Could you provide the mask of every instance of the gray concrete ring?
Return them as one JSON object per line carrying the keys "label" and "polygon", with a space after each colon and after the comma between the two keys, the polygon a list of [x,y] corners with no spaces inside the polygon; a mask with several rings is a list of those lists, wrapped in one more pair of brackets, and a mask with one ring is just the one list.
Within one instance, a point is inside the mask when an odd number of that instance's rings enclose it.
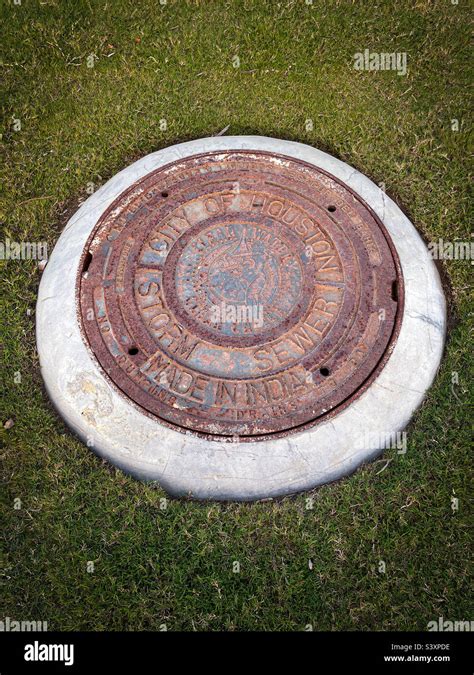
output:
{"label": "gray concrete ring", "polygon": [[[88,199],[66,225],[47,264],[40,285],[37,306],[37,342],[42,373],[48,393],[55,406],[72,430],[97,453],[125,471],[141,479],[155,481],[173,495],[188,495],[199,499],[252,500],[298,492],[340,478],[380,453],[382,444],[372,440],[392,437],[404,428],[423,399],[435,376],[443,353],[446,328],[446,310],[444,294],[436,266],[416,229],[394,202],[367,177],[343,162],[308,145],[265,137],[237,136],[207,138],[180,144],[149,154],[117,174]],[[205,152],[242,149],[266,151],[294,157],[323,169],[345,183],[367,203],[385,225],[398,254],[404,278],[405,300],[399,336],[384,367],[364,393],[333,417],[314,426],[286,437],[252,442],[222,442],[179,431],[159,423],[123,397],[105,377],[84,343],[77,316],[75,288],[79,262],[89,236],[101,215],[122,192],[148,173],[171,162]]]}

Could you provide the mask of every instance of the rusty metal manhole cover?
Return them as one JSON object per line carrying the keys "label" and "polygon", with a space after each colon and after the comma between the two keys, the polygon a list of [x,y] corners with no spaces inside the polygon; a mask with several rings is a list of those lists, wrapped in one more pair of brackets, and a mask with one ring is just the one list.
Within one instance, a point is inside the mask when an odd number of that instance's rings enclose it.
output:
{"label": "rusty metal manhole cover", "polygon": [[101,216],[84,249],[77,280],[78,307],[84,337],[103,370],[124,396],[163,422],[212,437],[235,436],[250,440],[271,434],[289,433],[316,423],[354,399],[370,383],[396,339],[403,296],[403,285],[397,255],[380,220],[358,195],[326,171],[292,157],[272,153],[240,150],[231,152],[209,152],[170,163],[145,176],[120,195]]}

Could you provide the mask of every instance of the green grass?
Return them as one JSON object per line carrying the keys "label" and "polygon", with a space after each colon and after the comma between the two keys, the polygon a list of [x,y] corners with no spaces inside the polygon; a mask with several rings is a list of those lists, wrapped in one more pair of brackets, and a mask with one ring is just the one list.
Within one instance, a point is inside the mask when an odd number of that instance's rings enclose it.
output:
{"label": "green grass", "polygon": [[[50,629],[157,629],[165,623],[169,630],[303,630],[308,623],[316,630],[423,630],[432,619],[471,620],[469,534],[471,330],[470,262],[452,261],[442,264],[450,303],[450,333],[442,368],[424,404],[409,427],[407,455],[391,451],[347,479],[295,497],[253,504],[208,504],[169,499],[166,510],[159,508],[164,494],[158,487],[142,484],[105,464],[70,434],[54,412],[42,388],[34,336],[35,302],[40,275],[33,261],[1,261],[2,421],[14,419],[14,427],[2,430],[2,527],[4,538],[0,618],[47,620]],[[67,216],[87,194],[88,183],[98,186],[135,158],[179,141],[211,135],[230,125],[229,134],[259,134],[303,141],[333,153],[384,185],[428,240],[470,241],[468,153],[470,132],[468,3],[432,2],[303,2],[175,1],[77,0],[73,2],[22,0],[21,6],[2,2],[2,99],[1,240],[47,241],[51,251]],[[408,73],[355,71],[352,54],[367,48],[373,51],[408,53]],[[451,119],[459,119],[460,132],[451,131]],[[94,68],[86,67],[89,54],[95,54]],[[451,498],[459,498],[459,510],[453,512]],[[239,55],[241,68],[233,68],[233,56]],[[95,572],[87,573],[87,561],[95,562]],[[235,560],[240,561],[241,573],[232,572]],[[379,560],[385,561],[386,573],[378,572]],[[312,510],[305,507],[309,496],[315,498]],[[459,384],[452,385],[452,373],[459,373]],[[21,121],[21,130],[14,131],[14,118]]]}

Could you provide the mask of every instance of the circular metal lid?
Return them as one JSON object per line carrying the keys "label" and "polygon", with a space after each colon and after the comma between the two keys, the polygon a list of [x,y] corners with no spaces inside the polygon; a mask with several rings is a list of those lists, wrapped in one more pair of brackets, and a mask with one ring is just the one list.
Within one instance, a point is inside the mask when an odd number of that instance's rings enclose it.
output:
{"label": "circular metal lid", "polygon": [[243,150],[205,153],[171,163],[147,175],[121,194],[101,217],[85,246],[77,282],[78,309],[84,338],[102,368],[123,395],[162,422],[212,437],[233,436],[250,440],[270,434],[283,434],[316,423],[354,399],[375,377],[397,336],[403,298],[403,285],[397,256],[381,222],[369,207],[346,185],[321,169],[294,158],[266,152]]}

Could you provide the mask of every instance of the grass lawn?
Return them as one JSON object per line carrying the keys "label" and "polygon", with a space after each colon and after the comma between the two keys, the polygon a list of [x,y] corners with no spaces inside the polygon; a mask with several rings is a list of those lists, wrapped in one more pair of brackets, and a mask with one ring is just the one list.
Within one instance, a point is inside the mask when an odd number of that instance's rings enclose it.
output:
{"label": "grass lawn", "polygon": [[[1,261],[1,382],[2,529],[4,537],[0,618],[47,621],[49,630],[158,629],[165,624],[169,630],[304,630],[309,623],[315,630],[424,630],[431,619],[468,620],[473,618],[470,596],[469,502],[471,417],[469,390],[472,379],[472,297],[469,290],[471,262],[456,260],[441,263],[450,307],[450,327],[445,357],[438,377],[409,428],[407,454],[391,450],[350,477],[300,496],[252,504],[220,504],[168,499],[159,487],[140,483],[103,462],[69,433],[44,394],[35,345],[35,302],[40,276],[35,261]],[[163,6],[156,0],[22,0],[20,5],[4,0],[1,10],[2,87],[0,241],[47,241],[50,252],[69,216],[91,191],[138,157],[174,143],[215,134],[229,125],[228,134],[257,134],[302,141],[332,153],[368,175],[399,203],[427,240],[471,241],[467,160],[470,141],[468,2],[463,0],[381,2],[315,1],[170,0]],[[373,52],[407,52],[408,72],[354,70],[354,54],[368,49]],[[240,573],[233,572],[233,561],[240,561]]]}

